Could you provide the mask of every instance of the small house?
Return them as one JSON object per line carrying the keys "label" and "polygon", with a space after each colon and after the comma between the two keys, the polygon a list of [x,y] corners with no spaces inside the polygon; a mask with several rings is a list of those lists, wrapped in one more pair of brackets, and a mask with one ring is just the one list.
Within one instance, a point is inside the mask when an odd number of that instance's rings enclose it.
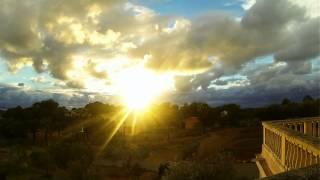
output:
{"label": "small house", "polygon": [[189,130],[194,129],[201,127],[201,123],[198,117],[193,117],[195,116],[188,118],[185,120],[185,129]]}

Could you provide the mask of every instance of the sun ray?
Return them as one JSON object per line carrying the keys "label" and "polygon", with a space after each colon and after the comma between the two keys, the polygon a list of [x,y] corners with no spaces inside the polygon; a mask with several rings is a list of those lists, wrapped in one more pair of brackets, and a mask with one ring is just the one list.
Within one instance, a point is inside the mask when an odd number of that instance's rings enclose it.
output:
{"label": "sun ray", "polygon": [[118,131],[123,124],[127,119],[129,115],[131,112],[131,110],[127,110],[124,115],[118,122],[114,128],[109,135],[106,141],[100,148],[99,152],[102,152],[109,143],[114,136]]}
{"label": "sun ray", "polygon": [[137,113],[135,110],[133,113],[133,119],[131,129],[131,135],[134,136],[135,135],[135,131],[137,119]]}
{"label": "sun ray", "polygon": [[73,134],[86,125],[93,122],[92,121],[92,120],[88,118],[89,119],[84,120],[81,122],[69,127],[69,128],[66,129],[61,132],[62,135],[63,133],[63,137],[66,138],[71,137]]}
{"label": "sun ray", "polygon": [[99,128],[97,131],[101,131],[105,130],[105,128],[109,126],[111,124],[119,119],[121,115],[122,115],[126,112],[128,111],[126,110],[121,110],[115,114],[105,123],[100,127]]}

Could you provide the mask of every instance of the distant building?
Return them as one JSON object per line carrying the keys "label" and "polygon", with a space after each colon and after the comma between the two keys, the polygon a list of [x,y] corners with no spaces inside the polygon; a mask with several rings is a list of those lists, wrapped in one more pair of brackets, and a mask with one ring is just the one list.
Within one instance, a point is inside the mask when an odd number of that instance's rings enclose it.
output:
{"label": "distant building", "polygon": [[228,116],[228,111],[225,110],[221,112],[220,115],[221,117],[225,117]]}
{"label": "distant building", "polygon": [[199,128],[201,127],[201,123],[198,117],[193,117],[195,116],[191,117],[185,120],[185,129],[189,130]]}

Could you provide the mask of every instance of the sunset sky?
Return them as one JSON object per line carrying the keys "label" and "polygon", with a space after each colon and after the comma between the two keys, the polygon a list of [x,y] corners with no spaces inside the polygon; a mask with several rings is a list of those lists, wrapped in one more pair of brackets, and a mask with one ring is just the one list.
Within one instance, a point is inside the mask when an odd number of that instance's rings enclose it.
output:
{"label": "sunset sky", "polygon": [[[140,97],[157,96],[157,102],[168,101],[179,104],[191,102],[205,102],[211,105],[218,105],[230,103],[237,103],[243,106],[258,106],[270,103],[280,102],[285,96],[297,101],[307,94],[320,98],[320,35],[320,1],[314,0],[153,0],[0,0],[0,109],[18,105],[27,106],[36,101],[52,98],[61,104],[70,107],[82,106],[89,102],[98,101],[113,103],[121,103],[121,97],[126,97],[133,101],[139,101]],[[134,98],[133,94],[139,95]]]}

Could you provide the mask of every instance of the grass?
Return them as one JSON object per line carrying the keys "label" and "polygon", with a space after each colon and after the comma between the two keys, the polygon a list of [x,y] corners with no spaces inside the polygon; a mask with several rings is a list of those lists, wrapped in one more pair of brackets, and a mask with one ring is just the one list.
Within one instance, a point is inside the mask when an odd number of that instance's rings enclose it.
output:
{"label": "grass", "polygon": [[[248,161],[253,158],[256,153],[259,153],[262,141],[262,137],[261,128],[226,128],[204,133],[206,134],[188,135],[193,133],[178,131],[174,131],[170,133],[170,138],[168,139],[166,131],[159,131],[134,137],[129,137],[125,139],[113,139],[114,143],[110,143],[107,147],[105,155],[99,157],[90,169],[94,169],[90,173],[94,178],[96,173],[97,178],[102,175],[102,179],[108,177],[108,179],[124,179],[130,177],[147,177],[155,176],[159,166],[159,164],[172,161],[177,162],[185,160],[199,160],[207,158],[214,155],[217,152],[225,150],[233,153],[235,159],[239,161]],[[32,170],[15,175],[10,175],[7,179],[27,179],[30,177],[37,177],[37,175],[31,172],[36,172]],[[5,153],[0,152],[0,159],[5,159]],[[129,157],[130,155],[130,167],[125,167]],[[131,169],[135,167],[135,171]],[[56,174],[60,172],[52,172]],[[37,147],[41,148],[45,147]]]}

